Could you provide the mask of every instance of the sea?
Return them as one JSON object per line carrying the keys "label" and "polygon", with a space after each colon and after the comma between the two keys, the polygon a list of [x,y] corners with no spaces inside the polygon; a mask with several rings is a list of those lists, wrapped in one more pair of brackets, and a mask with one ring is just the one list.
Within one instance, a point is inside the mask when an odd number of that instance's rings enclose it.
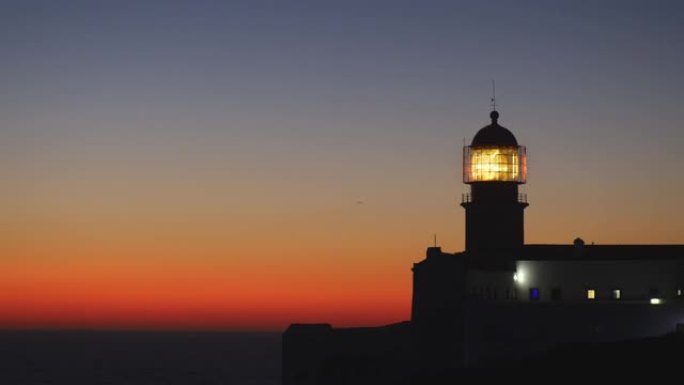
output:
{"label": "sea", "polygon": [[173,385],[178,384],[203,385],[224,384],[247,385],[280,385],[281,361],[281,333],[223,332],[74,331],[0,331],[0,384],[7,385]]}

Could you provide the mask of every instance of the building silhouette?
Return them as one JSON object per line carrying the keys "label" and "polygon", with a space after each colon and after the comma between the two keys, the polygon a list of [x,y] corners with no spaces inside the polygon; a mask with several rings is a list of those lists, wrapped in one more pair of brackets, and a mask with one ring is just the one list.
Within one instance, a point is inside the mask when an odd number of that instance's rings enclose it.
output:
{"label": "building silhouette", "polygon": [[463,181],[470,186],[470,192],[462,195],[466,224],[465,251],[447,254],[438,247],[428,247],[425,258],[413,266],[413,291],[411,321],[380,327],[336,329],[327,324],[292,324],[283,335],[283,384],[386,384],[416,383],[474,367],[507,367],[525,357],[534,357],[556,347],[580,343],[605,343],[666,334],[684,328],[684,245],[588,245],[578,237],[570,244],[524,244],[524,212],[528,205],[526,195],[519,193],[519,186],[527,182],[527,148],[518,144],[514,135],[498,123],[499,113],[492,110],[490,124],[479,130],[470,145],[463,148]]}

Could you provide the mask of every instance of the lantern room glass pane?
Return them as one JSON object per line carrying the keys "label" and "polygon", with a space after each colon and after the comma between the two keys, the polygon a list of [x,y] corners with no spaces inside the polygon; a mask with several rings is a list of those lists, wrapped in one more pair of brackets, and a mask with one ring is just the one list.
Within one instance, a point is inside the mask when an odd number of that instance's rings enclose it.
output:
{"label": "lantern room glass pane", "polygon": [[527,173],[527,166],[526,151],[524,146],[504,147],[481,147],[477,148],[468,145],[464,149],[464,183],[485,182],[507,182],[526,183]]}

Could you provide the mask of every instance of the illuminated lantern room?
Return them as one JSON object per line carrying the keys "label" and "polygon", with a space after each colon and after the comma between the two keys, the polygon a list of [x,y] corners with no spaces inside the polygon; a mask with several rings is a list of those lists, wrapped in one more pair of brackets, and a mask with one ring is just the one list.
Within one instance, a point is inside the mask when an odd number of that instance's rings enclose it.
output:
{"label": "illuminated lantern room", "polygon": [[467,184],[485,182],[509,182],[521,184],[526,183],[527,173],[526,147],[518,145],[516,138],[510,131],[498,124],[498,111],[492,111],[490,115],[492,123],[479,131],[475,136],[470,146],[465,146],[463,153],[463,182]]}

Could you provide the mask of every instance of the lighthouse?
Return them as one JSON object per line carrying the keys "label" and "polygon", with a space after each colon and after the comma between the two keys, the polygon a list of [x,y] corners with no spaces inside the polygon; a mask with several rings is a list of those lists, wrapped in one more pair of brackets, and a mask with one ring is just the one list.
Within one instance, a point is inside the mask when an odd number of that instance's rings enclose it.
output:
{"label": "lighthouse", "polygon": [[514,135],[507,129],[498,123],[499,113],[495,110],[490,113],[491,123],[478,131],[470,145],[463,148],[463,183],[470,185],[470,192],[463,194],[461,205],[465,210],[466,228],[465,251],[482,266],[498,267],[506,255],[512,255],[524,246],[524,210],[528,205],[526,195],[519,193],[519,185],[527,183],[527,159],[525,146],[519,145]]}

